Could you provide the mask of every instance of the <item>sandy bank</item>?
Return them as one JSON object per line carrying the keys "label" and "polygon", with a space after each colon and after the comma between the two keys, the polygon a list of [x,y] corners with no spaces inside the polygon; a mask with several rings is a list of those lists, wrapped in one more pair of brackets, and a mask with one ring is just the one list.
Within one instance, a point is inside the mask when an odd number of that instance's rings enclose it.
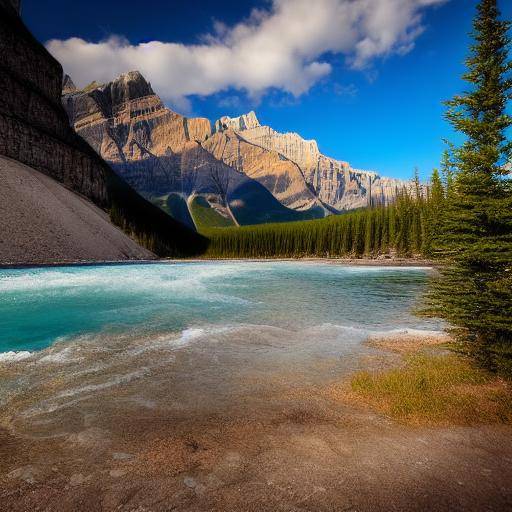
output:
{"label": "sandy bank", "polygon": [[[144,382],[136,381],[80,397],[80,401],[48,413],[32,407],[32,394],[18,404],[10,403],[2,415],[0,430],[0,499],[4,510],[88,511],[92,510],[211,511],[344,511],[505,510],[511,506],[512,494],[509,484],[512,474],[512,429],[506,425],[415,427],[400,424],[331,392],[333,383],[340,382],[335,358],[317,369],[324,377],[324,384],[305,382],[303,373],[295,367],[282,368],[279,374],[258,373],[244,362],[235,366],[222,402],[214,399],[223,389],[198,383],[164,366]],[[175,357],[185,358],[180,366],[188,374],[192,365],[205,369],[199,373],[207,379],[215,377],[210,355],[188,359],[184,353]],[[377,351],[374,358],[362,363],[365,368],[391,363]],[[28,420],[16,415],[20,407],[31,412]],[[148,384],[161,375],[154,392]],[[405,343],[395,337],[384,343]],[[60,376],[53,385],[63,386]],[[220,350],[213,357],[224,357]]]}

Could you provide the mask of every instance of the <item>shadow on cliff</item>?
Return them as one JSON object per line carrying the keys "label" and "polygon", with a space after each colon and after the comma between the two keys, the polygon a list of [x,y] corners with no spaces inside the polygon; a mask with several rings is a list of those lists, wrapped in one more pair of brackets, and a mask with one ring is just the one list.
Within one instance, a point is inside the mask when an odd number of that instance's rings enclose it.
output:
{"label": "shadow on cliff", "polygon": [[171,217],[141,196],[110,168],[81,137],[73,131],[61,103],[63,71],[61,66],[34,37],[23,23],[19,15],[19,2],[12,0],[0,0],[0,89],[2,100],[0,104],[0,154],[21,162],[51,177],[73,191],[85,197],[109,213],[112,222],[145,247],[161,257],[183,257],[201,255],[208,247],[208,240]]}

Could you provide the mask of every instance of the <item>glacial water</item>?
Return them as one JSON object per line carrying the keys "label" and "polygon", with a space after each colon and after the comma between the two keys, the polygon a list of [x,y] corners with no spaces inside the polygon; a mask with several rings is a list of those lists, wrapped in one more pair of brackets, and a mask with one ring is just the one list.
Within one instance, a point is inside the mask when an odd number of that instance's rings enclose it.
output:
{"label": "glacial water", "polygon": [[[102,461],[108,461],[111,451],[137,451],[147,432],[159,431],[162,437],[175,436],[174,425],[187,432],[218,417],[230,422],[281,421],[284,414],[312,415],[330,410],[329,389],[357,369],[379,368],[383,357],[391,357],[364,341],[373,334],[438,330],[440,324],[415,317],[412,312],[425,287],[429,272],[427,268],[353,267],[308,262],[206,262],[67,267],[0,270],[0,429],[45,441],[45,461],[57,458],[47,439],[61,440],[68,447],[93,442],[94,465],[99,463],[97,446],[103,446]],[[84,455],[77,447],[78,461]]]}
{"label": "glacial water", "polygon": [[361,340],[369,332],[411,329],[436,330],[438,324],[415,317],[411,312],[424,289],[429,270],[423,268],[342,266],[330,264],[310,263],[205,262],[198,263],[85,266],[0,270],[0,359],[20,359],[56,343],[62,344],[99,335],[103,340],[122,335],[143,338],[150,344],[152,339],[167,335],[181,340],[206,336],[211,329],[253,330],[256,338],[262,326],[282,329],[292,337],[307,333],[313,345],[316,338],[321,336],[341,345]]}

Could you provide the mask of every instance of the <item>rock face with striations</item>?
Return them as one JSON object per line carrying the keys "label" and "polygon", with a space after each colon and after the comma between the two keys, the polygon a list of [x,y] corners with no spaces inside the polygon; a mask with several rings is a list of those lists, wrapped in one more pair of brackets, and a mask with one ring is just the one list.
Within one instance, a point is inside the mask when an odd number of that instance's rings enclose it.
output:
{"label": "rock face with striations", "polygon": [[[196,163],[199,146],[211,133],[210,121],[202,118],[189,119],[173,112],[165,107],[158,96],[154,94],[150,84],[137,72],[130,72],[107,84],[68,93],[63,96],[62,101],[74,129],[135,188],[146,195],[151,196],[180,191],[191,181],[189,174],[197,169],[190,168],[192,160]],[[193,158],[188,157],[189,152],[195,154]],[[203,164],[199,160],[198,167]]]}
{"label": "rock face with striations", "polygon": [[307,210],[321,205],[314,193],[309,188],[299,167],[293,162],[275,150],[270,150],[249,142],[233,128],[225,131],[218,132],[204,142],[203,147],[217,159],[222,161],[239,172],[257,181],[270,191],[276,199],[289,208],[299,210]]}
{"label": "rock face with striations", "polygon": [[44,47],[37,42],[24,26],[10,2],[0,0],[0,88],[2,100],[0,104],[0,153],[44,172],[70,188],[90,198],[97,204],[104,206],[108,201],[106,186],[106,171],[87,154],[89,149],[69,128],[69,123],[59,101],[62,82],[62,71],[59,63],[50,56]]}
{"label": "rock face with striations", "polygon": [[[70,91],[64,94],[62,100],[74,129],[133,186],[147,197],[157,197],[179,192],[185,199],[197,194],[218,194],[223,202],[235,197],[243,202],[238,193],[244,186],[253,193],[258,188],[260,195],[271,194],[285,207],[302,210],[321,205],[307,185],[298,166],[277,153],[249,143],[236,135],[235,130],[219,131],[213,134],[209,120],[202,118],[186,118],[165,107],[162,102],[139,72],[134,71],[122,75],[112,82],[98,86],[89,86],[81,91]],[[257,121],[254,113],[233,123],[234,126],[254,126]],[[262,201],[268,205],[273,201]]]}
{"label": "rock face with striations", "polygon": [[167,109],[141,74],[135,71],[123,75],[108,84],[103,85],[93,84],[80,91],[73,88],[71,80],[67,80],[62,100],[74,129],[133,186],[149,198],[178,191],[188,198],[191,194],[216,192],[218,180],[207,179],[221,174],[227,178],[219,181],[231,182],[230,190],[247,180],[258,183],[275,197],[286,208],[301,212],[315,212],[315,217],[374,204],[387,204],[395,198],[397,191],[408,185],[400,180],[383,178],[375,173],[354,169],[347,163],[330,158],[321,154],[315,140],[306,140],[294,133],[280,133],[267,126],[261,126],[254,112],[232,118],[225,116],[216,121],[212,129],[208,120],[203,118],[187,118]]}
{"label": "rock face with striations", "polygon": [[[325,204],[339,211],[347,210],[365,206],[369,204],[387,204],[394,200],[399,190],[410,185],[401,180],[389,178],[383,178],[374,172],[362,171],[354,169],[346,162],[336,160],[321,154],[315,140],[306,140],[295,133],[280,133],[267,126],[261,126],[257,120],[255,114],[253,112],[235,119],[251,119],[250,123],[236,122],[237,132],[241,138],[251,143],[284,156],[299,167],[304,178],[320,200]],[[225,120],[231,118],[221,118],[215,125],[221,127],[227,125]]]}
{"label": "rock face with striations", "polygon": [[[160,210],[145,200],[126,184],[96,153],[89,145],[70,128],[67,114],[61,103],[63,75],[61,66],[31,34],[19,18],[19,3],[11,0],[0,0],[0,107],[0,154],[7,158],[3,160],[3,169],[10,165],[9,161],[19,162],[27,166],[22,168],[12,163],[12,173],[26,173],[28,168],[42,173],[74,193],[88,199],[103,211],[109,211],[114,222],[152,250],[162,254],[176,255],[187,252],[197,241],[197,246],[204,247],[204,240],[167,216]],[[124,250],[131,245],[124,241],[119,248],[118,257],[124,259],[149,254],[130,241],[137,249],[131,252]],[[0,238],[5,241],[5,223],[0,231]],[[72,82],[68,79],[65,83],[68,91],[73,89]],[[18,196],[24,189],[12,187]],[[23,201],[23,197],[12,196],[12,200]],[[56,227],[48,226],[48,237]],[[30,201],[25,201],[25,208],[31,208]],[[98,259],[92,251],[89,259]],[[44,260],[44,254],[40,254],[38,261]],[[38,213],[34,208],[33,215],[37,217]],[[72,200],[66,195],[68,203]],[[119,230],[111,224],[113,230]]]}
{"label": "rock face with striations", "polygon": [[245,114],[235,118],[230,118],[229,116],[225,116],[216,121],[214,128],[214,132],[219,132],[224,131],[228,129],[232,129],[235,131],[239,131],[246,130],[260,126],[259,122],[254,111],[252,111],[247,114]]}

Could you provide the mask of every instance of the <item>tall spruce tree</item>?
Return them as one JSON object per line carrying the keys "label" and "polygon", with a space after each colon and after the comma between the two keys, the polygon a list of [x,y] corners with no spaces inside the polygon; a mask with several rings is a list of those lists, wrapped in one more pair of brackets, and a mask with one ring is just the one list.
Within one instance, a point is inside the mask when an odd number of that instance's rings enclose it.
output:
{"label": "tall spruce tree", "polygon": [[438,169],[434,168],[430,180],[427,191],[427,196],[424,207],[421,225],[422,231],[422,254],[429,257],[433,256],[433,248],[443,226],[443,216],[445,197],[445,190]]}
{"label": "tall spruce tree", "polygon": [[450,158],[455,168],[455,176],[447,197],[442,229],[434,251],[444,260],[440,278],[430,294],[430,305],[433,311],[453,324],[490,364],[496,366],[503,364],[512,368],[512,226],[512,187],[505,165],[511,158],[512,144],[507,139],[507,131],[512,121],[506,110],[508,101],[511,97],[512,83],[510,76],[511,66],[508,55],[511,40],[509,35],[510,23],[501,20],[496,0],[480,0],[474,21],[472,36],[474,40],[463,79],[469,84],[469,90],[447,102],[448,110],[446,116],[456,130],[463,133],[465,142],[459,147],[452,149]]}

